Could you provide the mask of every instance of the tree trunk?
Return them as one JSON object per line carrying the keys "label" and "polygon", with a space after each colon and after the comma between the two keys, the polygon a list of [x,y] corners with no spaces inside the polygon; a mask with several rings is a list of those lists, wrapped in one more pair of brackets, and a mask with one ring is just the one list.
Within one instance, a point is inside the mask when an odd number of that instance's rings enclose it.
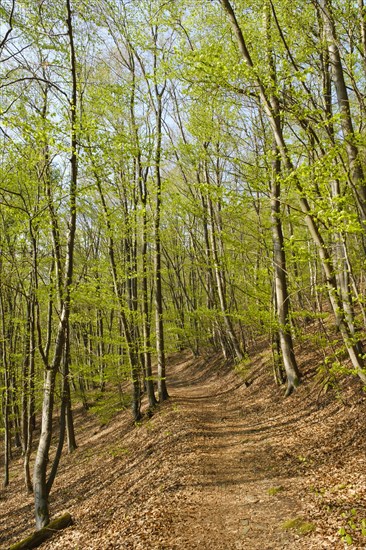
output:
{"label": "tree trunk", "polygon": [[52,419],[54,399],[54,389],[56,374],[56,370],[50,367],[46,372],[45,378],[42,410],[41,433],[38,446],[34,468],[33,484],[35,504],[36,527],[38,530],[45,526],[49,523],[49,518],[48,495],[46,478],[47,474],[47,467],[49,459],[49,453],[52,431]]}
{"label": "tree trunk", "polygon": [[155,159],[156,185],[155,233],[155,306],[156,328],[156,345],[158,368],[158,387],[159,401],[161,402],[169,398],[166,382],[165,347],[164,336],[163,305],[162,285],[161,264],[161,248],[160,225],[162,198],[161,197],[162,190],[161,173],[161,151],[162,129],[162,100],[161,93],[157,91],[156,85],[156,98],[158,103],[156,116],[157,128]]}
{"label": "tree trunk", "polygon": [[62,399],[65,404],[65,423],[67,438],[68,454],[74,452],[77,448],[73,419],[71,398],[70,385],[70,367],[71,361],[70,330],[70,324],[69,322],[66,331],[65,348],[63,361],[62,382]]}
{"label": "tree trunk", "polygon": [[300,382],[300,372],[298,368],[293,348],[289,310],[290,297],[288,292],[286,260],[284,248],[284,242],[281,219],[280,200],[280,186],[279,179],[281,170],[277,148],[275,146],[274,150],[273,169],[271,187],[271,214],[275,283],[276,308],[278,324],[278,329],[281,351],[281,357],[285,368],[287,383],[286,396],[290,395],[297,387]]}
{"label": "tree trunk", "polygon": [[[272,169],[270,190],[271,204],[271,221],[275,283],[275,301],[282,360],[286,374],[287,383],[286,396],[290,395],[300,383],[300,372],[298,368],[294,352],[291,331],[291,322],[289,313],[290,307],[290,297],[288,291],[288,282],[282,223],[281,200],[281,188],[280,184],[281,170],[280,152],[274,141],[272,148]],[[264,7],[264,17],[266,40],[267,60],[271,82],[271,89],[269,93],[269,99],[273,118],[278,132],[282,132],[281,123],[280,107],[275,91],[277,87],[276,70],[272,49],[270,12],[268,2]]]}
{"label": "tree trunk", "polygon": [[137,347],[137,343],[134,339],[127,316],[125,311],[126,307],[121,284],[119,278],[115,253],[115,246],[113,236],[113,229],[111,224],[108,206],[104,194],[100,178],[96,167],[92,159],[94,174],[98,190],[102,205],[105,221],[108,231],[108,250],[110,263],[112,274],[114,291],[120,307],[119,313],[124,335],[126,340],[132,380],[132,410],[134,421],[139,421],[141,418],[141,400],[140,377]]}
{"label": "tree trunk", "polygon": [[129,60],[131,73],[132,77],[130,101],[130,110],[132,129],[136,150],[136,156],[135,177],[137,177],[137,181],[142,209],[142,243],[141,247],[142,277],[141,285],[142,289],[142,324],[143,346],[143,359],[145,383],[150,410],[154,409],[157,403],[154,390],[154,384],[152,372],[151,347],[151,326],[149,306],[148,277],[148,260],[147,256],[148,248],[148,230],[147,203],[148,195],[146,182],[148,174],[148,170],[143,170],[139,135],[135,112],[136,77],[135,66],[135,60],[133,52],[129,47]]}
{"label": "tree trunk", "polygon": [[71,301],[71,286],[73,281],[74,251],[76,228],[76,196],[78,175],[77,140],[76,132],[77,114],[77,70],[73,34],[71,0],[66,0],[67,20],[67,29],[70,51],[70,70],[72,82],[72,96],[70,102],[70,116],[71,120],[70,135],[71,154],[70,161],[71,172],[69,192],[69,216],[64,275],[64,282],[62,295],[63,299],[52,364],[46,367],[42,416],[41,433],[34,468],[34,490],[36,525],[38,530],[46,526],[49,522],[48,496],[49,492],[46,478],[52,430],[52,422],[54,399],[54,391],[56,375],[60,367],[66,338],[68,338],[67,329],[69,320]]}
{"label": "tree trunk", "polygon": [[25,482],[28,493],[33,493],[33,486],[30,471],[30,458],[32,449],[33,435],[33,421],[35,404],[34,401],[34,385],[35,363],[35,352],[36,348],[35,331],[35,300],[32,289],[32,295],[29,300],[28,311],[29,318],[28,327],[28,351],[26,360],[27,362],[27,372],[25,373],[27,377],[27,383],[25,384],[26,392],[25,398],[23,404],[25,411],[23,411],[24,423],[24,434],[23,439],[25,444],[24,453],[24,470]]}
{"label": "tree trunk", "polygon": [[[4,431],[4,468],[3,487],[7,487],[9,483],[9,473],[10,451],[10,374],[9,369],[7,348],[8,344],[8,340],[6,332],[6,320],[4,299],[3,292],[3,287],[1,284],[0,287],[1,330],[2,344],[1,342],[2,360],[4,371],[4,387],[2,392]],[[2,272],[2,263],[0,259],[0,269]]]}

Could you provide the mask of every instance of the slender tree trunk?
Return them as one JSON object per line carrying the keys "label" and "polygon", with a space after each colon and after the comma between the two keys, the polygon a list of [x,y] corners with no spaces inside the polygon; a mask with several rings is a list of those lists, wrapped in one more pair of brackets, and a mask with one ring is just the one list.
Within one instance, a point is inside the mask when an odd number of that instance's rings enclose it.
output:
{"label": "slender tree trunk", "polygon": [[[21,434],[21,425],[20,412],[18,402],[18,387],[16,377],[14,372],[12,370],[11,379],[11,389],[12,387],[11,396],[11,412],[13,419],[13,423],[14,431],[13,429],[14,437],[14,445],[17,449],[22,447]],[[18,349],[16,344],[14,341],[13,350]]]}
{"label": "slender tree trunk", "polygon": [[[142,324],[143,346],[143,359],[145,383],[150,410],[154,409],[157,403],[154,390],[154,386],[152,370],[151,349],[151,329],[149,305],[148,278],[148,260],[147,256],[148,250],[148,232],[147,201],[148,195],[146,182],[148,174],[148,170],[143,170],[139,135],[135,112],[136,83],[135,59],[132,49],[129,49],[129,59],[132,78],[130,101],[130,109],[132,132],[137,153],[135,160],[136,164],[135,169],[142,208],[142,239],[141,250],[142,272],[141,288],[142,292]],[[136,308],[137,306],[137,295],[136,297]]]}
{"label": "slender tree trunk", "polygon": [[[208,196],[207,201],[208,205],[209,225],[209,232],[211,251],[214,267],[214,272],[221,313],[224,323],[226,333],[231,346],[234,351],[235,356],[238,361],[242,361],[243,357],[239,342],[235,333],[231,319],[229,315],[228,310],[225,290],[222,271],[221,269],[218,251],[215,214],[212,200],[210,196]],[[210,181],[207,164],[206,163],[205,171],[207,184],[209,185]]]}
{"label": "slender tree trunk", "polygon": [[338,41],[332,11],[331,0],[321,0],[321,12],[323,19],[325,35],[328,45],[329,59],[336,91],[339,109],[341,114],[340,121],[345,141],[345,145],[350,169],[350,180],[356,200],[362,222],[366,224],[366,187],[364,174],[358,149],[355,143],[355,138],[351,111],[341,58],[338,46]]}
{"label": "slender tree trunk", "polygon": [[131,373],[133,394],[132,399],[132,411],[134,420],[138,422],[141,418],[141,400],[140,377],[138,357],[137,347],[137,343],[134,339],[125,310],[126,306],[121,284],[120,284],[115,253],[115,246],[113,236],[113,232],[107,202],[106,202],[100,178],[95,165],[93,163],[94,174],[99,194],[102,204],[103,211],[109,237],[108,240],[108,251],[113,280],[113,288],[120,307],[119,313],[122,326],[127,345]]}
{"label": "slender tree trunk", "polygon": [[[2,354],[2,360],[4,371],[4,388],[2,393],[3,407],[4,435],[4,469],[3,486],[7,487],[9,483],[9,473],[10,451],[10,394],[10,376],[8,360],[7,347],[6,320],[3,290],[3,286],[0,284],[0,298],[1,320],[1,330],[2,342],[1,346]],[[0,264],[0,269],[2,272],[2,267]]]}
{"label": "slender tree trunk", "polygon": [[149,404],[150,409],[152,409],[156,406],[157,402],[155,395],[152,370],[151,351],[151,337],[150,318],[149,305],[148,284],[147,261],[147,229],[146,208],[146,204],[144,201],[143,226],[142,260],[142,296],[143,318],[143,330],[144,352],[145,381]]}
{"label": "slender tree trunk", "polygon": [[[271,202],[271,220],[275,282],[275,291],[278,328],[281,350],[281,356],[286,374],[287,383],[286,396],[290,395],[298,386],[301,378],[294,352],[291,331],[291,322],[289,313],[290,307],[290,297],[288,291],[288,282],[282,223],[281,200],[281,188],[280,184],[281,170],[280,152],[275,142],[272,147],[272,170],[270,190]],[[267,60],[272,87],[269,93],[269,99],[273,118],[278,132],[282,133],[281,123],[280,108],[276,93],[277,84],[276,77],[276,69],[272,50],[271,27],[269,3],[264,5],[264,21],[266,37]]]}
{"label": "slender tree trunk", "polygon": [[[209,229],[209,224],[208,220],[209,218],[207,200],[205,195],[201,190],[200,192],[201,201],[203,213],[203,224],[202,224],[204,235],[205,258],[207,273],[206,285],[207,289],[206,296],[207,294],[207,308],[209,312],[215,307],[216,299],[215,301],[213,262],[211,252]],[[214,321],[212,329],[212,334],[210,339],[212,344],[216,345],[217,325],[217,321]],[[201,181],[200,174],[198,171],[196,174],[198,186],[201,186]],[[222,342],[221,345],[222,351],[224,351],[225,347]],[[226,351],[225,349],[224,357],[226,358]]]}
{"label": "slender tree trunk", "polygon": [[[84,351],[83,355],[85,363],[89,368],[90,373],[92,369],[91,359],[90,346],[89,341],[91,340],[88,328],[90,328],[89,323],[81,327],[81,333],[82,331],[81,338],[83,343],[83,347]],[[85,380],[83,373],[79,372],[78,378],[79,388],[83,405],[83,408],[86,412],[89,408],[89,406],[86,393]]]}
{"label": "slender tree trunk", "polygon": [[300,372],[298,368],[293,348],[289,310],[290,297],[288,291],[286,262],[281,217],[280,186],[279,179],[281,171],[277,147],[274,150],[273,169],[271,187],[271,212],[272,230],[273,250],[275,281],[276,308],[278,323],[278,329],[281,351],[281,357],[285,368],[287,383],[286,396],[290,395],[300,382]]}
{"label": "slender tree trunk", "polygon": [[36,348],[35,333],[35,300],[32,289],[32,294],[30,298],[28,307],[29,309],[28,336],[27,369],[26,374],[27,378],[25,400],[23,405],[26,409],[23,413],[25,419],[24,426],[25,433],[24,436],[25,445],[24,454],[24,462],[23,467],[24,469],[25,483],[28,493],[33,493],[33,487],[30,470],[30,458],[32,449],[33,435],[33,421],[35,404],[34,401],[34,385],[35,363],[35,352]]}
{"label": "slender tree trunk", "polygon": [[65,346],[63,362],[62,381],[62,396],[65,406],[65,419],[68,453],[70,454],[76,450],[77,448],[74,425],[72,410],[71,394],[70,387],[70,372],[71,356],[70,333],[70,325],[69,321],[66,330]]}
{"label": "slender tree trunk", "polygon": [[97,347],[98,360],[99,378],[99,388],[102,393],[105,389],[105,359],[104,330],[103,315],[101,310],[97,309],[96,331],[98,340]]}
{"label": "slender tree trunk", "polygon": [[364,74],[366,74],[366,11],[365,7],[364,0],[358,0],[359,15],[360,25],[360,31],[362,50],[362,58],[364,69]]}
{"label": "slender tree trunk", "polygon": [[156,116],[157,128],[155,158],[156,192],[155,223],[155,306],[156,328],[156,345],[158,368],[158,387],[159,401],[161,402],[169,398],[166,382],[165,348],[164,335],[163,306],[162,282],[161,263],[161,241],[160,230],[161,208],[162,203],[161,158],[162,124],[162,93],[156,90],[157,109]]}

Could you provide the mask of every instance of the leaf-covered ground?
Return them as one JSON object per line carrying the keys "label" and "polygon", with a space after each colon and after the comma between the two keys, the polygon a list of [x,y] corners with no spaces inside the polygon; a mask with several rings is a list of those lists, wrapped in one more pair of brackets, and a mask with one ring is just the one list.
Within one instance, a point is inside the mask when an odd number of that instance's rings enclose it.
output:
{"label": "leaf-covered ground", "polygon": [[[281,391],[272,384],[268,351],[258,350],[251,354],[250,386],[245,386],[242,377],[216,358],[192,359],[187,355],[175,356],[169,361],[168,376],[171,399],[137,427],[133,426],[129,411],[122,412],[104,428],[89,414],[77,412],[76,421],[79,447],[73,455],[64,457],[51,496],[51,509],[54,516],[68,510],[73,516],[75,524],[43,545],[43,549],[103,549],[164,550],[205,549],[215,550],[246,549],[366,549],[366,510],[365,397],[356,380],[344,384],[338,398],[334,391],[323,394],[311,379],[314,357],[303,352],[301,366],[307,373],[304,383],[292,397],[284,400]],[[0,492],[0,541],[3,549],[33,530],[32,498],[24,493],[22,478],[22,461],[12,465],[11,486]]]}

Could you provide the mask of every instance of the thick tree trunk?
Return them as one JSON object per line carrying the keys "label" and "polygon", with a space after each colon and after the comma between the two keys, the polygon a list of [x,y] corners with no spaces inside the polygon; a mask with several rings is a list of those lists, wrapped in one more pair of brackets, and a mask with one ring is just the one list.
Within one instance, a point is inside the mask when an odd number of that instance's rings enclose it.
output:
{"label": "thick tree trunk", "polygon": [[[280,337],[279,332],[277,326],[273,326],[271,333],[271,346],[273,362],[273,369],[274,379],[277,385],[283,385],[286,381],[286,374],[284,370],[283,362],[282,357]],[[275,282],[273,285],[273,294],[272,298],[274,315],[277,317],[277,299],[275,289]],[[275,323],[272,324],[275,325]]]}
{"label": "thick tree trunk", "polygon": [[41,432],[35,461],[33,481],[33,485],[35,505],[36,527],[38,530],[46,526],[49,522],[48,492],[47,487],[47,467],[49,459],[49,454],[52,432],[52,421],[54,398],[54,389],[56,374],[56,369],[49,368],[46,372],[44,386],[44,393],[42,411]]}
{"label": "thick tree trunk", "polygon": [[[344,319],[359,355],[361,357],[363,353],[360,338],[356,338],[356,326],[353,299],[358,300],[363,316],[365,316],[362,304],[362,300],[359,300],[359,296],[356,285],[354,285],[354,296],[352,300],[351,283],[351,277],[352,271],[348,261],[347,247],[344,235],[337,230],[334,235],[332,244],[336,283],[339,290],[339,297],[343,307],[343,311]],[[353,132],[353,130],[349,105],[338,48],[334,42],[332,48],[331,45],[322,57],[323,89],[324,103],[327,120],[328,132],[333,145],[336,146],[336,139],[333,121],[332,98],[332,81],[330,71],[331,62],[337,62],[338,69],[334,69],[334,73],[338,75],[339,82],[337,92],[339,104],[344,103],[344,115],[348,120],[348,124],[343,123],[343,128],[344,132],[351,140]],[[339,209],[339,199],[342,195],[340,182],[336,177],[331,183],[331,194],[334,206]],[[324,30],[326,40],[335,39],[335,29],[328,17],[330,15],[329,11],[323,14]],[[357,175],[363,180],[363,172]],[[358,155],[358,151],[354,150],[353,154]]]}

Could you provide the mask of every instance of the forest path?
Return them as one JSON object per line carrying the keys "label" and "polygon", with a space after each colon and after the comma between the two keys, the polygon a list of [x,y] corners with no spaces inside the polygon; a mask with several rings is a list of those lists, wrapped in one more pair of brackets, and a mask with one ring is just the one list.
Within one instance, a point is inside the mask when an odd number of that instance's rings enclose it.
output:
{"label": "forest path", "polygon": [[[268,364],[268,352],[257,350],[251,365],[251,385],[246,387],[243,379],[217,357],[194,359],[187,354],[175,355],[168,360],[167,375],[170,399],[156,410],[155,415],[134,426],[129,409],[117,414],[105,425],[98,417],[79,408],[75,413],[78,448],[72,455],[63,455],[50,500],[52,517],[68,510],[74,519],[74,525],[57,534],[41,547],[45,550],[274,550],[288,549],[295,550],[344,549],[338,533],[340,511],[358,506],[360,517],[366,517],[363,501],[364,476],[359,473],[364,454],[364,414],[359,414],[356,424],[351,424],[354,413],[353,405],[346,411],[342,403],[331,398],[319,405],[305,384],[289,399],[284,400],[282,392],[273,385]],[[21,457],[12,467],[12,482],[6,491],[0,491],[0,548],[5,549],[34,530],[33,497],[23,492],[22,462]],[[296,518],[314,521],[314,532],[304,534],[295,529],[284,530],[283,523]],[[338,433],[350,433],[341,448]]]}
{"label": "forest path", "polygon": [[188,486],[181,488],[183,506],[175,509],[171,529],[176,548],[189,549],[261,549],[308,548],[295,533],[283,529],[282,525],[286,520],[300,516],[301,503],[284,490],[293,484],[293,479],[282,475],[272,451],[273,435],[286,429],[282,424],[283,418],[272,419],[266,403],[254,403],[241,379],[228,372],[224,380],[211,364],[199,370],[193,370],[190,361],[176,365],[170,381],[170,396],[177,405],[182,418],[191,425],[194,436],[190,441],[190,451],[185,455],[186,467],[192,477]]}

